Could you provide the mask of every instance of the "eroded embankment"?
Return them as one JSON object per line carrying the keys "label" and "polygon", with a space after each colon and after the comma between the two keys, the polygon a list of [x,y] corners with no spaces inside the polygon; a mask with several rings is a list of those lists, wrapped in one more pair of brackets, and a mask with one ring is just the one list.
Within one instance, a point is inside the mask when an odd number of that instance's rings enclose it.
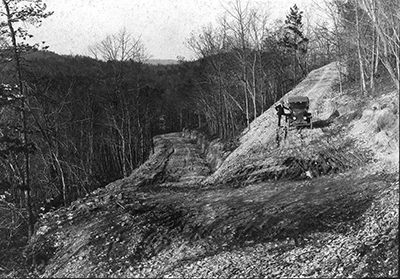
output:
{"label": "eroded embankment", "polygon": [[[280,137],[278,142],[271,143],[263,147],[257,146],[250,149],[242,155],[234,167],[227,169],[228,175],[224,174],[222,183],[254,183],[273,180],[297,180],[314,178],[321,176],[340,173],[367,164],[373,157],[370,150],[357,146],[355,139],[346,136],[347,132],[340,123],[341,119],[346,115],[339,117],[337,111],[326,120],[316,121],[315,129],[293,129],[285,133],[283,128],[276,130],[276,134]],[[204,136],[195,131],[185,131],[181,134],[201,147],[208,162],[223,164],[223,159],[227,158],[231,152],[226,151],[223,144],[219,141],[207,142]],[[205,182],[211,181],[215,182],[212,177]]]}

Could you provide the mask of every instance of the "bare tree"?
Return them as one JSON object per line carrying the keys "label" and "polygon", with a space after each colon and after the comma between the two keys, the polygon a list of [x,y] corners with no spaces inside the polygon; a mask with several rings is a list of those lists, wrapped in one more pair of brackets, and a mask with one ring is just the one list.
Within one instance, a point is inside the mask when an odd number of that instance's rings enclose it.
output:
{"label": "bare tree", "polygon": [[230,21],[226,18],[223,19],[223,24],[227,26],[231,30],[232,36],[232,43],[234,44],[231,48],[237,51],[234,51],[240,64],[241,69],[241,73],[238,74],[238,78],[242,81],[245,101],[245,106],[247,127],[251,126],[250,125],[249,102],[249,95],[248,72],[247,62],[249,53],[249,33],[250,29],[249,2],[243,7],[240,0],[236,0],[230,7],[225,9],[227,13],[232,19],[232,21]]}
{"label": "bare tree", "polygon": [[335,51],[334,52],[334,56],[336,60],[336,66],[339,72],[339,90],[341,94],[343,91],[343,78],[342,76],[344,71],[343,67],[343,63],[345,59],[343,56],[342,43],[341,35],[340,34],[344,28],[340,23],[338,7],[334,2],[328,0],[324,0],[323,5],[321,5],[316,1],[314,1],[314,6],[323,11],[328,17],[333,25],[332,28],[327,28],[329,27],[322,26],[325,30],[329,38],[327,38],[327,43],[332,42],[334,46]]}
{"label": "bare tree", "polygon": [[[399,80],[400,64],[400,13],[399,15],[400,4],[399,0],[390,1],[380,0],[350,0],[346,1],[336,0],[331,2],[325,1],[326,11],[333,21],[336,39],[337,51],[340,57],[347,56],[341,61],[345,61],[349,67],[349,74],[358,72],[360,81],[361,90],[363,94],[367,94],[367,80],[369,80],[369,87],[372,92],[375,86],[375,75],[377,74],[380,61],[391,77],[398,91],[400,90]],[[348,51],[342,51],[347,48]],[[358,66],[356,70],[354,66]]]}
{"label": "bare tree", "polygon": [[251,88],[250,92],[253,102],[254,117],[258,117],[257,99],[260,99],[261,107],[261,112],[264,112],[265,97],[263,93],[265,91],[264,86],[266,84],[267,76],[263,62],[262,56],[263,52],[263,43],[266,39],[268,35],[267,23],[268,19],[268,13],[263,11],[259,8],[253,8],[250,12],[250,20],[249,39],[252,50],[252,55],[250,71],[251,78],[249,88]]}
{"label": "bare tree", "polygon": [[[139,99],[139,95],[141,88],[139,80],[140,80],[141,65],[148,59],[145,48],[140,38],[135,38],[129,34],[125,27],[114,35],[108,35],[105,39],[89,48],[95,58],[109,61],[113,71],[112,81],[109,88],[111,100],[105,110],[108,114],[105,125],[109,127],[112,131],[109,133],[113,135],[114,146],[113,147],[113,153],[120,167],[121,172],[124,177],[129,175],[129,172],[135,164],[131,155],[133,149],[138,150],[131,147],[131,142],[134,138],[137,140],[136,145],[143,145],[143,128],[140,123],[140,113],[141,109]],[[129,78],[136,78],[136,86],[133,88],[126,88],[126,80]],[[136,77],[128,77],[129,67],[136,67]],[[129,104],[126,99],[128,95],[135,95],[129,100],[135,100],[133,104]],[[137,135],[135,138],[132,134],[136,131]]]}
{"label": "bare tree", "polygon": [[[378,35],[379,41],[377,45],[377,54],[390,75],[399,93],[400,91],[400,12],[400,1],[398,0],[391,1],[377,0],[357,0],[357,4],[367,13],[372,23],[374,29]],[[395,59],[391,59],[392,56]],[[394,60],[394,63],[391,61]]]}
{"label": "bare tree", "polygon": [[362,52],[362,43],[361,38],[362,34],[361,33],[361,29],[360,24],[361,26],[360,19],[359,5],[358,1],[360,0],[356,0],[355,7],[354,6],[355,11],[355,15],[356,35],[356,41],[358,60],[360,73],[361,87],[361,91],[363,95],[367,94],[366,88],[366,84],[364,68],[364,58]]}
{"label": "bare tree", "polygon": [[263,96],[266,75],[262,59],[263,48],[263,44],[268,34],[267,24],[268,18],[268,14],[267,9],[260,6],[251,6],[249,1],[242,5],[241,1],[237,0],[230,5],[229,7],[225,8],[227,16],[223,18],[221,23],[226,29],[230,38],[230,50],[235,54],[236,60],[238,65],[236,75],[238,79],[242,84],[245,103],[246,121],[249,127],[250,121],[256,118],[264,109],[264,94]]}
{"label": "bare tree", "polygon": [[102,41],[91,46],[89,46],[89,50],[92,55],[97,59],[102,59],[106,61],[125,61],[132,60],[138,62],[143,62],[148,59],[148,55],[142,42],[141,37],[135,38],[130,34],[128,32],[124,26],[117,34],[109,35],[104,39]]}
{"label": "bare tree", "polygon": [[229,38],[227,34],[226,26],[222,25],[220,29],[214,29],[210,26],[203,28],[201,34],[197,35],[192,34],[191,38],[189,38],[188,43],[192,50],[199,55],[200,58],[207,62],[210,71],[203,71],[202,77],[198,77],[198,87],[200,92],[196,94],[196,98],[200,104],[199,110],[203,112],[211,126],[213,131],[223,138],[226,138],[234,134],[235,126],[232,112],[238,109],[242,111],[243,109],[233,92],[229,92],[229,87],[232,80],[227,73],[234,72],[234,67],[229,51]]}

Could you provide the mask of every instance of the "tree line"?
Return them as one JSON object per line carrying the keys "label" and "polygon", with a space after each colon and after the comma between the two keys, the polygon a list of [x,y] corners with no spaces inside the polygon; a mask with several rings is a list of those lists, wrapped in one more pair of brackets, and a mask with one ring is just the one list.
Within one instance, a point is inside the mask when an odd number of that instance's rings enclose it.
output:
{"label": "tree line", "polygon": [[400,62],[399,58],[400,50],[400,15],[399,11],[400,5],[400,0],[387,1],[381,0],[351,0],[347,1],[339,0],[325,1],[323,6],[320,6],[329,18],[331,23],[329,28],[323,26],[325,36],[330,38],[337,53],[337,60],[341,62],[347,69],[345,78],[358,83],[363,96],[378,94],[376,87],[381,77],[389,77],[395,91],[400,92],[399,79],[400,81]]}
{"label": "tree line", "polygon": [[341,73],[339,85],[341,92],[344,81],[358,82],[363,96],[379,94],[375,87],[382,77],[389,77],[395,90],[399,93],[400,65],[399,55],[400,51],[400,1],[368,0],[332,0],[314,6],[326,15],[314,23],[310,14],[306,14],[295,5],[289,10],[285,20],[269,24],[268,14],[262,6],[252,6],[236,0],[227,8],[226,15],[220,19],[217,26],[207,26],[197,33],[193,33],[188,42],[190,47],[198,56],[195,73],[190,79],[193,103],[196,113],[204,117],[210,132],[224,139],[234,138],[244,129],[249,129],[252,121],[285,94],[307,75],[309,71],[334,61],[338,61],[337,66]]}
{"label": "tree line", "polygon": [[214,26],[206,26],[198,32],[193,32],[186,42],[198,57],[193,61],[180,60],[178,65],[149,65],[149,56],[140,38],[134,38],[124,29],[89,47],[92,57],[59,55],[46,50],[45,44],[29,45],[25,40],[31,36],[24,24],[38,24],[52,14],[42,0],[17,1],[13,0],[2,0],[0,30],[0,207],[6,221],[0,229],[2,235],[13,235],[24,223],[30,236],[41,207],[48,205],[51,200],[64,205],[112,181],[127,176],[147,159],[152,150],[152,137],[157,134],[181,130],[185,127],[201,129],[211,136],[227,140],[235,139],[243,130],[251,127],[251,122],[290,90],[312,70],[334,61],[339,61],[338,66],[341,73],[340,86],[347,80],[357,82],[363,95],[377,94],[375,88],[380,76],[389,76],[395,89],[399,91],[399,36],[400,32],[399,1],[369,0],[329,0],[321,7],[329,17],[311,25],[310,15],[295,5],[289,9],[284,21],[270,22],[267,6],[257,6],[237,0],[228,6],[225,13]]}

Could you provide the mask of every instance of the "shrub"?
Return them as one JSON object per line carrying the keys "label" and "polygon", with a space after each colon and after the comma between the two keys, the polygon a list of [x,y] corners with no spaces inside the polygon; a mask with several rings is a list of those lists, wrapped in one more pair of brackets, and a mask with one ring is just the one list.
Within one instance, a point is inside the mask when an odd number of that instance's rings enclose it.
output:
{"label": "shrub", "polygon": [[379,132],[385,129],[389,129],[394,125],[396,121],[396,117],[390,110],[385,108],[386,109],[381,110],[377,112],[376,125],[376,132]]}
{"label": "shrub", "polygon": [[[22,268],[24,264],[22,254],[23,248],[27,241],[27,235],[28,229],[26,221],[26,213],[23,209],[15,207],[14,205],[0,199],[0,262],[4,272]],[[2,274],[0,268],[0,277],[3,278],[6,274]],[[17,277],[24,277],[22,276],[14,276]]]}

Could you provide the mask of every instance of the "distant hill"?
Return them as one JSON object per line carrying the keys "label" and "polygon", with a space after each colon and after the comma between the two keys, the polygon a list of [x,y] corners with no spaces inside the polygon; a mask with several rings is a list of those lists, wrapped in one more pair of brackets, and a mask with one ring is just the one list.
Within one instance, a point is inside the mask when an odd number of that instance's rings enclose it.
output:
{"label": "distant hill", "polygon": [[156,65],[164,65],[177,64],[179,63],[178,60],[172,59],[150,59],[146,62],[149,64]]}
{"label": "distant hill", "polygon": [[[43,58],[47,59],[50,58],[55,59],[59,59],[62,57],[74,57],[74,55],[64,55],[60,54],[50,51],[44,50],[46,51],[36,51],[26,54],[27,57],[32,58]],[[150,59],[145,63],[153,65],[172,65],[179,64],[179,61],[176,59]],[[95,60],[97,60],[93,58],[88,56],[85,56],[75,55],[75,57],[84,57]],[[104,61],[100,59],[99,61]]]}

